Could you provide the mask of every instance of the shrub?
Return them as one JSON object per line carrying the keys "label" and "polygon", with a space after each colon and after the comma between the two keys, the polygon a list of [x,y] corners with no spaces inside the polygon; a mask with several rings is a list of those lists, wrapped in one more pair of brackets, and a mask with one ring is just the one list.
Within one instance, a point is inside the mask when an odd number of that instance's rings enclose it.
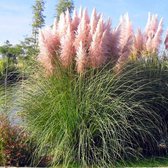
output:
{"label": "shrub", "polygon": [[46,166],[46,165],[48,161],[46,157],[41,157],[39,161],[37,162],[33,162],[33,154],[36,149],[36,147],[34,143],[30,143],[28,135],[23,129],[23,128],[16,126],[12,126],[9,121],[7,117],[5,115],[1,115],[0,118],[0,165],[3,166],[22,166],[20,167],[27,166]]}
{"label": "shrub", "polygon": [[2,115],[0,119],[0,131],[1,153],[2,157],[0,165],[3,166],[26,166],[31,165],[31,155],[33,152],[33,148],[30,147],[27,141],[27,136],[24,131],[20,128],[16,126],[11,126],[7,118]]}

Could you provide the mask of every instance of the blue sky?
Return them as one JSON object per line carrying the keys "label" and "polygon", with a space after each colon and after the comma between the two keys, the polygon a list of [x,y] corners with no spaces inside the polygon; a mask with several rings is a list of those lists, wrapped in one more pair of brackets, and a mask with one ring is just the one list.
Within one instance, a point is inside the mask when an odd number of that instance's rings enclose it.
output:
{"label": "blue sky", "polygon": [[[89,14],[93,8],[96,8],[99,12],[103,13],[105,18],[111,17],[112,21],[114,27],[117,24],[121,14],[128,12],[132,22],[135,30],[138,26],[143,29],[145,25],[147,20],[148,12],[157,13],[159,17],[164,17],[164,30],[168,29],[168,0],[105,0],[74,0],[75,6],[78,10],[80,6],[84,7],[88,7]],[[26,36],[31,34],[32,10],[32,6],[35,0],[0,0],[0,44],[7,40],[14,44],[19,43],[19,41],[23,40]],[[45,16],[46,14],[46,25],[51,25],[53,21],[55,13],[55,5],[57,4],[57,0],[46,0]]]}

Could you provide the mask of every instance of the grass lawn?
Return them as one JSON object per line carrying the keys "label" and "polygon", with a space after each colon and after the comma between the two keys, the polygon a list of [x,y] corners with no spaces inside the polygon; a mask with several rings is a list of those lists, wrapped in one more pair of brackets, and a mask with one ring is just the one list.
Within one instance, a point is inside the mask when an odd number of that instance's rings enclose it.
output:
{"label": "grass lawn", "polygon": [[[120,163],[116,164],[115,168],[116,167],[120,168],[133,167],[144,167],[142,168],[147,167],[168,167],[168,156],[166,157],[161,157],[145,158],[141,159],[132,161],[127,161],[124,163]],[[67,168],[79,168],[82,166],[73,165],[71,165]],[[61,164],[60,166],[55,167],[57,168],[62,168]],[[113,166],[110,167],[113,168],[114,168],[114,164]],[[95,166],[91,168],[96,168],[96,166]],[[86,168],[90,168],[92,167],[88,167]]]}
{"label": "grass lawn", "polygon": [[117,164],[117,167],[168,167],[168,156],[166,157],[162,157],[148,158],[148,159],[146,158],[133,161],[128,161],[123,164]]}

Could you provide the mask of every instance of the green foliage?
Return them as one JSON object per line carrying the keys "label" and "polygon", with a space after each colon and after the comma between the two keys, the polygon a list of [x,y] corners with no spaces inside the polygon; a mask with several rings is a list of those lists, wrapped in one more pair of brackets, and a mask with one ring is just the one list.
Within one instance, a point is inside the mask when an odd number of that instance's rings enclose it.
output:
{"label": "green foliage", "polygon": [[36,57],[38,53],[38,49],[34,46],[35,42],[35,39],[31,37],[27,37],[24,39],[25,40],[21,42],[21,45],[24,52],[23,51],[23,56],[22,57],[26,58],[24,59],[35,58]]}
{"label": "green foliage", "polygon": [[[167,149],[168,145],[168,136],[167,132],[168,126],[168,108],[167,110],[168,104],[168,62],[166,59],[150,58],[149,58],[144,60],[144,59],[130,63],[130,67],[137,67],[136,69],[136,73],[133,72],[127,79],[127,80],[131,80],[135,82],[139,80],[145,80],[142,84],[137,87],[139,87],[145,83],[146,80],[149,84],[149,88],[145,88],[148,92],[148,95],[147,93],[140,97],[145,101],[145,102],[150,100],[149,104],[156,113],[160,116],[162,120],[161,125],[162,123],[162,130],[158,136],[156,137],[159,141],[159,143],[163,143],[166,147]],[[161,151],[150,151],[150,154],[155,154]],[[161,149],[166,153],[165,149]],[[126,69],[127,72],[130,69]]]}
{"label": "green foliage", "polygon": [[34,144],[29,142],[28,138],[28,134],[24,131],[22,127],[15,126],[10,124],[9,120],[8,120],[7,116],[3,115],[1,115],[0,118],[0,165],[3,166],[44,166],[42,167],[46,166],[45,159],[47,162],[46,158],[42,157],[41,156],[41,160],[37,163],[36,164],[32,162],[33,157],[32,156],[36,148]]}
{"label": "green foliage", "polygon": [[56,11],[57,15],[56,16],[59,21],[59,18],[61,14],[61,13],[65,13],[67,9],[68,9],[70,13],[72,13],[74,9],[74,4],[72,0],[59,0],[57,5],[56,6]]}
{"label": "green foliage", "polygon": [[13,45],[8,42],[10,41],[5,42],[5,44],[0,47],[0,53],[2,56],[2,58],[0,60],[0,83],[3,84],[4,84],[6,79],[7,83],[14,83],[21,79],[26,77],[31,69],[30,67],[32,64],[32,63],[38,54],[38,49],[34,47],[34,39],[32,38],[25,38],[25,40],[20,43],[22,44]]}
{"label": "green foliage", "polygon": [[22,56],[23,50],[21,45],[17,45],[13,46],[13,45],[8,42],[10,41],[6,41],[4,45],[0,46],[0,55],[1,53],[2,57],[6,57],[11,60],[13,59],[13,62],[15,58],[16,60],[16,57],[20,56],[21,54]]}
{"label": "green foliage", "polygon": [[157,145],[157,137],[161,131],[161,119],[157,113],[153,110],[153,104],[150,103],[152,98],[149,97],[147,101],[142,99],[145,94],[150,94],[150,83],[146,80],[142,79],[134,80],[131,76],[133,72],[138,75],[138,69],[134,68],[131,68],[118,76],[114,75],[112,70],[108,70],[108,66],[102,70],[94,71],[90,71],[80,76],[66,71],[57,69],[57,72],[52,76],[46,78],[41,71],[28,80],[23,87],[24,93],[21,98],[21,109],[24,115],[24,120],[26,123],[26,128],[31,134],[32,139],[37,141],[38,147],[38,153],[45,153],[52,157],[52,161],[53,165],[60,165],[67,166],[70,164],[78,164],[82,167],[90,165],[95,165],[98,167],[107,167],[118,160],[131,157],[139,157],[144,149],[148,151],[153,150]]}

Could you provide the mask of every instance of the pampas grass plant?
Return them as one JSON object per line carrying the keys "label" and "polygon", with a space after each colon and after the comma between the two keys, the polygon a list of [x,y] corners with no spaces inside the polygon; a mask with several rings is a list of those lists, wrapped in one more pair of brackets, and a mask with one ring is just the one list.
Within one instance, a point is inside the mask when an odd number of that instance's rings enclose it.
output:
{"label": "pampas grass plant", "polygon": [[[30,134],[31,138],[36,141],[38,148],[36,153],[37,155],[46,154],[49,158],[50,156],[53,166],[60,165],[64,167],[75,164],[80,165],[80,167],[84,167],[94,165],[98,167],[107,167],[114,164],[117,160],[132,157],[137,157],[143,154],[143,150],[153,150],[157,144],[156,135],[159,135],[161,128],[161,120],[158,114],[153,109],[149,101],[145,101],[141,98],[149,91],[143,88],[150,88],[150,85],[143,79],[135,81],[132,79],[128,80],[128,78],[133,72],[137,73],[134,68],[126,71],[118,76],[114,75],[113,71],[106,66],[102,69],[92,70],[80,75],[72,73],[59,66],[56,72],[51,76],[46,76],[41,70],[35,75],[33,74],[31,78],[22,85],[23,92],[20,95],[20,108],[24,117],[25,125],[27,130]],[[147,145],[148,149],[143,148]]]}

